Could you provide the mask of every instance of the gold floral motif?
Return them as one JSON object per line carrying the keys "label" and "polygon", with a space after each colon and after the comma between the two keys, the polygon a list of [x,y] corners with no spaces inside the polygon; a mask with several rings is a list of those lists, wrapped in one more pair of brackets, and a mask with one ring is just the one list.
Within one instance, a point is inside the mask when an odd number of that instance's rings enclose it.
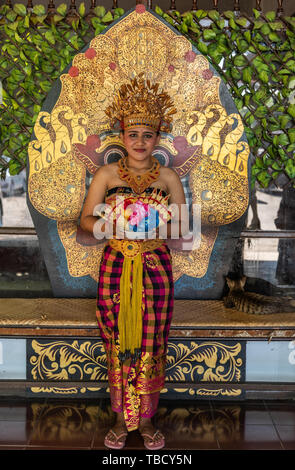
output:
{"label": "gold floral motif", "polygon": [[107,381],[107,365],[106,358],[102,341],[91,343],[90,341],[80,342],[76,340],[71,343],[63,341],[55,341],[47,343],[39,343],[37,340],[33,340],[31,345],[36,354],[30,357],[30,363],[32,366],[31,374],[34,380],[70,380],[73,376],[80,380]]}
{"label": "gold floral motif", "polygon": [[[217,389],[193,388],[180,388],[177,386],[173,387],[173,391],[178,393],[187,395],[189,397],[201,396],[204,397],[237,397],[242,395],[242,389],[236,388],[230,388],[226,387]],[[163,389],[160,393],[168,393],[168,389]]]}
{"label": "gold floral motif", "polygon": [[[216,382],[239,382],[241,377],[241,368],[243,361],[239,354],[241,351],[241,344],[237,342],[234,346],[227,345],[217,342],[205,342],[198,344],[192,341],[189,345],[185,344],[178,344],[170,343],[167,357],[166,372],[166,380],[169,382],[181,382],[188,381],[197,382],[201,381]],[[172,351],[175,354],[171,355]]]}
{"label": "gold floral motif", "polygon": [[232,397],[235,396],[239,396],[242,394],[242,390],[240,389],[227,389],[229,388],[211,390],[202,388],[203,389],[199,389],[196,391],[196,395],[209,396],[217,397],[218,396],[228,396]]}
{"label": "gold floral motif", "polygon": [[[186,392],[191,395],[230,396],[236,396],[241,394],[241,390],[228,387],[208,390],[204,386],[197,389],[178,387],[183,382],[221,382],[232,383],[239,382],[241,378],[243,362],[241,355],[241,344],[228,345],[213,341],[198,344],[192,341],[187,344],[169,342],[166,363],[160,364],[161,374],[166,373],[166,382],[175,383],[175,391]],[[35,355],[31,355],[30,362],[32,366],[31,375],[34,380],[53,380],[57,381],[66,380],[87,380],[104,382],[108,383],[108,368],[106,355],[102,341],[91,343],[90,341],[80,342],[76,340],[71,343],[64,341],[54,341],[46,343],[40,343],[36,340],[32,340],[32,345]],[[66,388],[53,387],[55,394],[86,393],[89,387],[81,388],[70,387]],[[52,387],[41,387],[32,387],[33,393],[43,393],[51,391]],[[143,366],[145,375],[154,362],[148,363],[149,355],[144,357]],[[113,374],[118,364],[112,355],[111,361]],[[98,391],[100,388],[94,387],[92,391]],[[169,392],[165,388],[161,393]]]}
{"label": "gold floral motif", "polygon": [[48,394],[48,393],[56,395],[71,395],[75,394],[77,395],[81,393],[82,394],[89,392],[98,392],[102,390],[104,392],[108,393],[110,389],[106,389],[101,387],[80,387],[82,388],[74,387],[30,387],[30,391],[33,393],[40,394],[44,393]]}
{"label": "gold floral motif", "polygon": [[[30,390],[33,393],[51,393],[57,395],[69,395],[81,393],[83,394],[87,392],[89,388],[83,387],[78,389],[77,387],[48,387],[31,387]],[[97,391],[100,389],[98,388],[93,391]]]}

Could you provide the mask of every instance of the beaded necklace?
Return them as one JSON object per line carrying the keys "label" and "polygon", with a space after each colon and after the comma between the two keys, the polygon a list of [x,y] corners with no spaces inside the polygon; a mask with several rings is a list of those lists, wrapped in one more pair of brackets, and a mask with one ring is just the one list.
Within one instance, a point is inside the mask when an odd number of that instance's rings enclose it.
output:
{"label": "beaded necklace", "polygon": [[158,178],[160,174],[160,164],[156,158],[152,155],[152,166],[144,173],[140,175],[137,175],[128,168],[127,163],[127,157],[121,158],[118,163],[119,170],[119,177],[123,180],[127,182],[132,189],[134,193],[139,194],[143,192],[146,188],[150,186],[150,184]]}

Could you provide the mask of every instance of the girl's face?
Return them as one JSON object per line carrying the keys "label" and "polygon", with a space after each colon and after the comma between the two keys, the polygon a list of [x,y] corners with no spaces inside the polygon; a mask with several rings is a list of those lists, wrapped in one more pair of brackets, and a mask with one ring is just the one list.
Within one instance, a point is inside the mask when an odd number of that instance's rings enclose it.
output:
{"label": "girl's face", "polygon": [[156,132],[148,127],[141,126],[143,127],[136,127],[127,129],[121,133],[121,138],[128,153],[128,156],[138,161],[142,161],[150,157],[156,145],[159,143],[160,137]]}

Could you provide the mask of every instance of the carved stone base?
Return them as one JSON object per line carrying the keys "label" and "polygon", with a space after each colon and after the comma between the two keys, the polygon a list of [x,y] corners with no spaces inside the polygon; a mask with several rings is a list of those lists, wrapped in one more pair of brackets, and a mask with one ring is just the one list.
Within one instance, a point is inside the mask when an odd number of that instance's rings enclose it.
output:
{"label": "carved stone base", "polygon": [[[174,316],[169,337],[166,370],[166,383],[160,397],[170,399],[198,400],[203,399],[238,400],[267,397],[286,398],[295,393],[295,318],[292,314],[264,315],[248,315],[232,310],[225,309],[221,301],[176,300]],[[5,299],[0,308],[0,396],[11,395],[30,397],[109,397],[106,359],[95,316],[95,299]]]}

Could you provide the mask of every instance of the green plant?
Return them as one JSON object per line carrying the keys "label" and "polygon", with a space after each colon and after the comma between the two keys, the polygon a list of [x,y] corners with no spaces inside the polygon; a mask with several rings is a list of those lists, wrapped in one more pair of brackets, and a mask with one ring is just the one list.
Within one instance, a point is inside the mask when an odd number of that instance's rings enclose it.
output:
{"label": "green plant", "polygon": [[85,4],[81,3],[76,17],[68,23],[67,16],[67,6],[63,3],[57,8],[56,13],[53,17],[47,16],[44,5],[35,5],[30,13],[23,4],[15,4],[12,9],[5,5],[0,8],[0,34],[2,47],[0,54],[0,79],[2,83],[2,104],[0,108],[1,121],[0,128],[0,175],[4,178],[8,167],[11,174],[17,174],[26,166],[27,152],[27,147],[31,137],[34,124],[43,102],[53,83],[72,60],[75,54],[82,48],[96,35],[103,31],[109,23],[123,15],[124,10],[118,8],[113,13],[106,11],[104,7],[95,7],[94,16],[87,21],[85,17]]}
{"label": "green plant", "polygon": [[208,11],[201,10],[180,14],[176,12],[165,13],[157,7],[155,11],[172,24],[188,38],[202,54],[206,56],[225,82],[231,93],[244,122],[245,130],[252,153],[256,158],[252,166],[252,187],[256,181],[263,187],[268,187],[273,181],[278,185],[292,183],[295,188],[295,162],[294,158],[295,140],[295,19],[290,17],[278,18],[275,12],[269,12],[264,16],[257,10],[253,9],[253,19],[246,16],[236,16],[232,10],[219,14],[216,10]]}

